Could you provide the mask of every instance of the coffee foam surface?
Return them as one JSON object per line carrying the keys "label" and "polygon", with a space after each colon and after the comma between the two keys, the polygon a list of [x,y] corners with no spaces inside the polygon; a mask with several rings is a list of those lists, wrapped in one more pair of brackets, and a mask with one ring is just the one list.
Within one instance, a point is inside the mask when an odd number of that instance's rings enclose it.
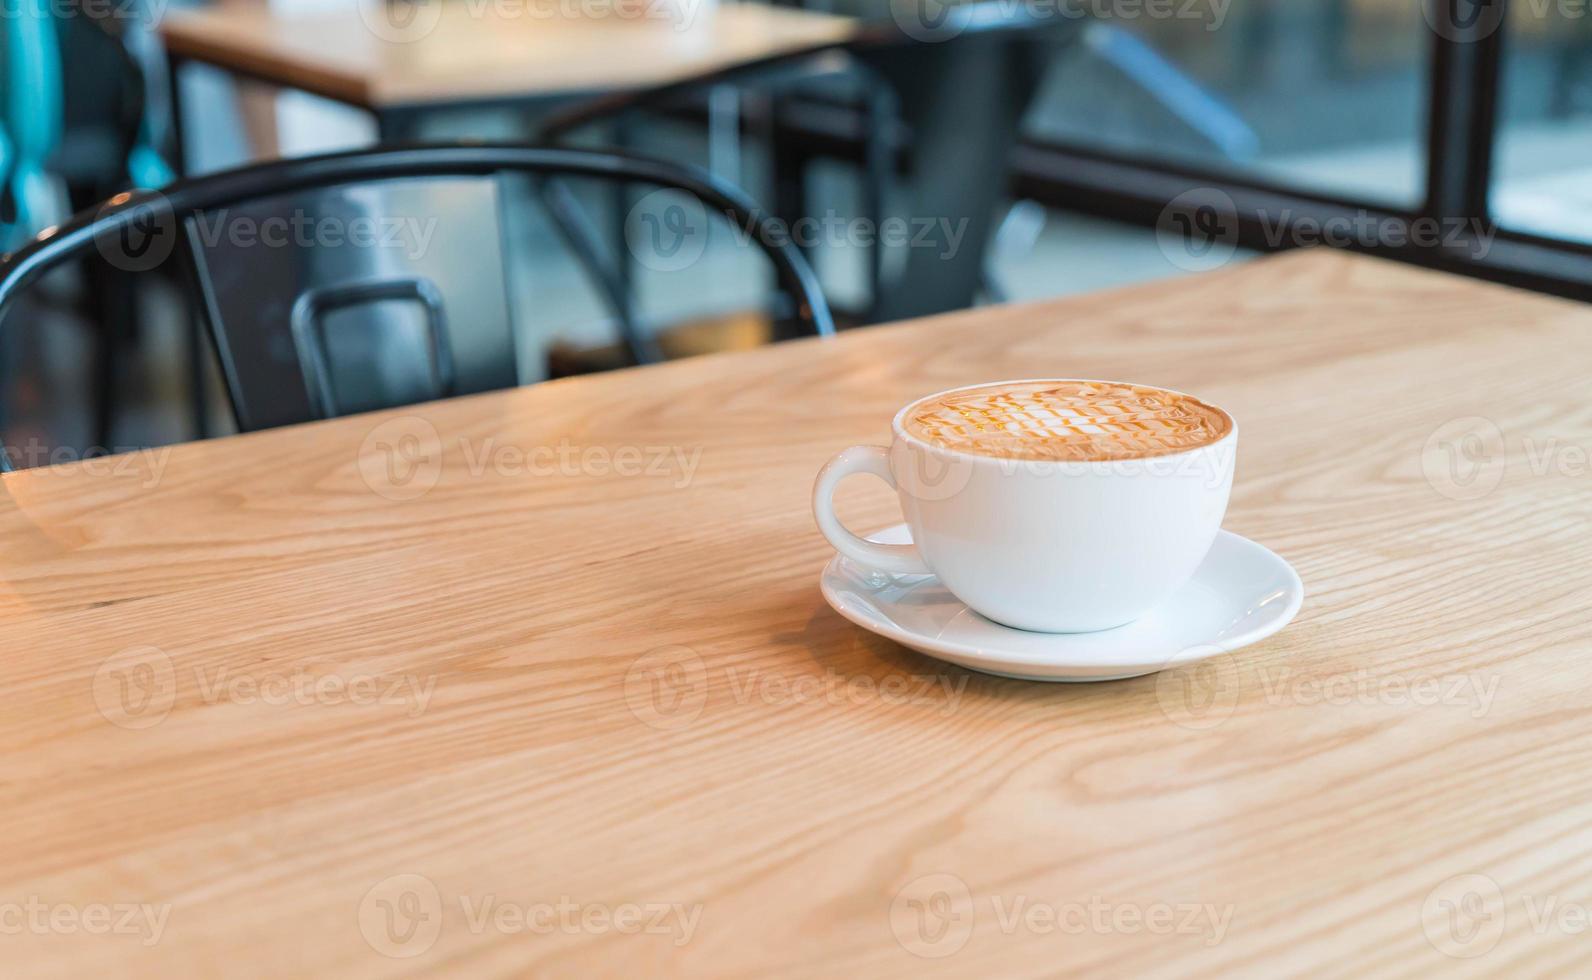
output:
{"label": "coffee foam surface", "polygon": [[932,397],[910,406],[901,419],[908,434],[936,446],[992,457],[1054,461],[1106,461],[1152,457],[1187,451],[1217,442],[1233,429],[1228,415],[1190,396],[1139,385],[1094,381],[1029,381],[982,386]]}

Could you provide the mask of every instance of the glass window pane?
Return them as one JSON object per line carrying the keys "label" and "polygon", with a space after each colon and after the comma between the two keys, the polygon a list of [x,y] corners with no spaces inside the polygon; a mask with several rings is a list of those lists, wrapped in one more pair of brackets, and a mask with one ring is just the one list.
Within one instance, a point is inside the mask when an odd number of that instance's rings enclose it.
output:
{"label": "glass window pane", "polygon": [[1503,47],[1502,86],[1491,200],[1494,219],[1507,228],[1558,238],[1592,243],[1592,17],[1585,2],[1566,0],[1521,0],[1511,6],[1510,23]]}
{"label": "glass window pane", "polygon": [[1417,3],[1406,0],[1183,0],[1137,3],[1122,0],[1082,0],[1080,7],[1096,15],[1085,35],[1085,44],[1059,56],[1030,124],[1033,135],[1161,161],[1226,168],[1303,189],[1393,205],[1413,205],[1423,196],[1426,99],[1432,35]]}

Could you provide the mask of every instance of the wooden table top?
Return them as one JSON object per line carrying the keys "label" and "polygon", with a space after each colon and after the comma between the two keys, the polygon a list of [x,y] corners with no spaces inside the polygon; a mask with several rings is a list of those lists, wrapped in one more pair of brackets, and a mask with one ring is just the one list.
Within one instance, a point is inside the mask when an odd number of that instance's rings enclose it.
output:
{"label": "wooden table top", "polygon": [[519,0],[464,0],[423,4],[411,12],[386,6],[385,0],[352,0],[325,10],[283,12],[237,5],[168,12],[160,31],[172,53],[267,81],[371,109],[575,93],[656,85],[763,57],[845,39],[856,27],[855,20],[792,8],[778,8],[755,3],[714,5],[708,0],[583,0]]}
{"label": "wooden table top", "polygon": [[[1323,250],[1266,259],[1199,276],[1032,305],[1017,305],[81,464],[22,471],[0,479],[0,686],[6,693],[0,880],[0,955],[8,975],[624,975],[1216,974],[1319,970],[1367,975],[1552,971],[1587,957],[1572,916],[1592,903],[1592,786],[1587,543],[1592,310],[1574,303]],[[1234,412],[1245,428],[1228,528],[1267,544],[1298,567],[1308,592],[1300,617],[1279,635],[1192,671],[1093,685],[1046,685],[970,674],[865,634],[825,607],[816,580],[830,553],[808,513],[813,474],[840,447],[886,439],[892,409],[919,394],[976,381],[1038,374],[1121,378],[1197,392]],[[864,529],[900,519],[883,485],[852,481],[842,515]]]}

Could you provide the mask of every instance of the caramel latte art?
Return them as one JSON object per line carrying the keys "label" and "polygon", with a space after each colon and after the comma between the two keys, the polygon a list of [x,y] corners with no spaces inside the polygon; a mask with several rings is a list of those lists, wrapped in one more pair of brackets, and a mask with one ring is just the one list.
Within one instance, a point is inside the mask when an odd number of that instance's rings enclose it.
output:
{"label": "caramel latte art", "polygon": [[979,455],[1014,459],[1071,462],[1113,461],[1169,455],[1214,444],[1232,432],[1233,422],[1225,413],[1190,396],[1156,388],[1122,383],[1078,380],[1046,380],[994,384],[944,393],[911,405],[900,418],[906,433],[933,446]]}

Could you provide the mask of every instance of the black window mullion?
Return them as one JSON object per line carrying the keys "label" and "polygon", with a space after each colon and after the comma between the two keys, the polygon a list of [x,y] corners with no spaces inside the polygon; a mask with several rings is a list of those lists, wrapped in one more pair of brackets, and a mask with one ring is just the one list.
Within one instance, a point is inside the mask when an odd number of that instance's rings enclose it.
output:
{"label": "black window mullion", "polygon": [[1424,213],[1438,219],[1475,219],[1490,227],[1489,195],[1499,89],[1500,68],[1507,18],[1507,0],[1422,0],[1434,37],[1427,147],[1427,188]]}

